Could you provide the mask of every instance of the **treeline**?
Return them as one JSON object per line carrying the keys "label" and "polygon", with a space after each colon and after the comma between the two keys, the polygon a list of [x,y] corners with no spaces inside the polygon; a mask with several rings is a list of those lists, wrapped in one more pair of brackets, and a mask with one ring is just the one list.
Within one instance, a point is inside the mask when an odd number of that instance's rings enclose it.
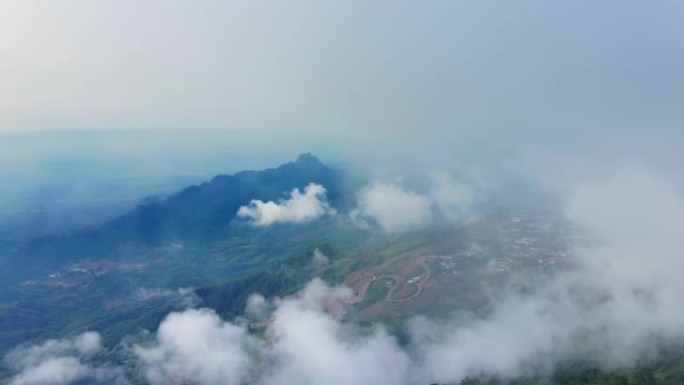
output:
{"label": "treeline", "polygon": [[326,277],[334,269],[330,266],[321,266],[313,263],[314,252],[317,250],[327,256],[333,264],[338,257],[338,253],[330,244],[322,243],[305,253],[289,258],[284,261],[276,263],[260,272],[239,280],[232,280],[222,284],[207,286],[198,289],[196,293],[202,300],[202,306],[213,309],[224,318],[229,319],[239,316],[244,312],[247,300],[251,294],[256,293],[260,294],[267,298],[289,295],[299,290],[308,282],[316,276]]}
{"label": "treeline", "polygon": [[467,377],[459,383],[453,384],[431,384],[435,385],[680,385],[684,384],[684,345],[679,344],[660,348],[658,354],[628,369],[604,369],[593,364],[577,362],[564,363],[557,366],[551,375],[530,375],[512,379],[506,379],[485,376],[477,377]]}

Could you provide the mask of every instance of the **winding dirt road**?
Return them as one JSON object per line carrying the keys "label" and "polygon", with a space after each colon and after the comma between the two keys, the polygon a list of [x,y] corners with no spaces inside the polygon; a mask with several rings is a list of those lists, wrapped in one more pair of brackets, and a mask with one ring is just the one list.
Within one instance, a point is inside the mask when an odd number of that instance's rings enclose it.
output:
{"label": "winding dirt road", "polygon": [[353,296],[342,301],[348,304],[356,304],[364,301],[367,291],[372,283],[379,278],[391,278],[396,282],[388,291],[385,297],[385,301],[397,303],[404,302],[416,297],[422,292],[424,283],[431,277],[431,270],[425,261],[426,257],[421,257],[417,264],[423,267],[424,273],[418,281],[416,282],[417,288],[416,292],[405,298],[391,298],[397,289],[399,289],[399,282],[403,276],[401,275],[374,275],[366,274],[367,278],[363,280],[360,284],[355,285],[356,289]]}
{"label": "winding dirt road", "polygon": [[397,284],[393,285],[389,290],[386,296],[385,301],[390,302],[399,303],[407,301],[419,295],[422,291],[423,285],[430,277],[431,271],[429,267],[425,262],[425,257],[422,257],[419,263],[425,270],[425,274],[416,282],[417,288],[416,292],[409,296],[405,298],[395,299],[391,298],[392,295],[397,288]]}
{"label": "winding dirt road", "polygon": [[368,275],[368,280],[363,282],[360,287],[358,291],[353,294],[355,295],[348,299],[343,300],[344,303],[349,304],[354,304],[362,302],[365,299],[366,293],[371,283],[382,276],[372,276]]}

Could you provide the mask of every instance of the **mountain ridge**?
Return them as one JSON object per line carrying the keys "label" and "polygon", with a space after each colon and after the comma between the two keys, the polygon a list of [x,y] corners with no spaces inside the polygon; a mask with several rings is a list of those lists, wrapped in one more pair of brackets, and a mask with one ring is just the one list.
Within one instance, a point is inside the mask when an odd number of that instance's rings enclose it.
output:
{"label": "mountain ridge", "polygon": [[178,240],[193,242],[229,237],[238,208],[255,199],[265,201],[277,201],[284,198],[292,189],[301,189],[310,183],[322,184],[327,190],[328,202],[340,212],[352,206],[349,197],[354,194],[345,194],[346,176],[343,171],[326,166],[310,153],[299,154],[295,161],[283,164],[276,168],[243,171],[230,175],[217,175],[207,182],[187,187],[161,200],[141,205],[95,229],[79,231],[71,234],[42,236],[24,244],[7,260],[3,269],[7,278],[25,278],[29,275],[50,270],[67,263],[89,258],[96,255],[100,258],[116,258],[125,246],[151,246]]}

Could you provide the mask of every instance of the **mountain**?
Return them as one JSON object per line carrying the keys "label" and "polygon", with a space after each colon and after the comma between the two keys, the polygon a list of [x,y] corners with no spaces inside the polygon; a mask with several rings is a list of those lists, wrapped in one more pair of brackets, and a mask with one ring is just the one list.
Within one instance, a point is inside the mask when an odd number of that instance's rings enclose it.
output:
{"label": "mountain", "polygon": [[[238,208],[254,199],[276,201],[312,182],[327,187],[329,203],[343,214],[353,208],[353,187],[344,173],[321,164],[314,156],[305,153],[292,162],[273,169],[218,176],[203,184],[189,187],[164,199],[145,204],[95,229],[37,239],[20,247],[9,266],[0,267],[0,272],[10,273],[15,283],[0,289],[0,357],[17,346],[94,331],[100,334],[106,352],[91,359],[126,367],[134,383],[145,383],[140,370],[129,369],[130,355],[117,347],[142,330],[155,331],[170,312],[185,310],[190,302],[213,310],[227,321],[242,316],[252,293],[259,293],[268,298],[295,298],[312,279],[319,277],[334,287],[345,284],[355,292],[354,297],[343,305],[325,305],[328,311],[335,312],[359,330],[375,330],[379,322],[400,344],[409,343],[404,327],[405,320],[419,315],[439,320],[455,311],[470,318],[490,316],[498,298],[505,297],[506,279],[538,281],[540,274],[560,272],[573,248],[588,244],[569,222],[544,201],[537,202],[537,208],[519,211],[494,211],[468,223],[422,229],[397,235],[368,231],[336,217],[315,220],[307,224],[282,224],[260,229],[235,218]],[[552,374],[537,372],[534,366],[513,379],[483,376],[466,378],[448,385],[637,384],[681,384],[684,377],[682,345],[677,340],[632,369],[606,369],[581,360],[558,363]],[[268,322],[255,322],[248,325],[250,335],[268,339]],[[14,374],[0,366],[0,384]]]}
{"label": "mountain", "polygon": [[71,262],[91,258],[116,258],[122,250],[143,246],[153,246],[171,242],[205,242],[230,236],[236,214],[239,208],[254,199],[265,201],[277,201],[296,188],[303,189],[308,183],[316,183],[326,187],[329,203],[339,211],[345,211],[354,204],[348,198],[354,194],[346,194],[346,178],[344,172],[325,166],[312,154],[302,154],[294,161],[273,169],[257,171],[245,171],[232,175],[220,175],[205,183],[189,187],[165,199],[140,206],[130,212],[111,221],[98,228],[66,235],[50,235],[33,240],[20,247],[4,266],[3,271],[11,274],[11,278],[23,278],[39,272],[45,272]]}

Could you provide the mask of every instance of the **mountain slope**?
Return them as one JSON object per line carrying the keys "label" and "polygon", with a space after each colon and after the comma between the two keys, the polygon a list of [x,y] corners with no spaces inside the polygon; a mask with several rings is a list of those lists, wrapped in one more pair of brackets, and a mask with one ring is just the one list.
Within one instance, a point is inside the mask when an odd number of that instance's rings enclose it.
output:
{"label": "mountain slope", "polygon": [[90,258],[116,258],[122,250],[143,246],[152,246],[175,241],[191,242],[204,242],[229,236],[233,221],[239,208],[254,199],[265,201],[277,201],[296,188],[301,189],[311,182],[322,185],[328,190],[328,201],[339,211],[345,211],[352,203],[347,200],[354,194],[345,194],[346,175],[341,171],[327,167],[311,154],[302,154],[294,161],[273,169],[258,171],[245,171],[232,175],[220,175],[203,184],[189,187],[164,200],[144,205],[93,230],[78,232],[74,234],[41,237],[22,246],[7,262],[3,270],[15,279],[50,270],[67,263]]}

